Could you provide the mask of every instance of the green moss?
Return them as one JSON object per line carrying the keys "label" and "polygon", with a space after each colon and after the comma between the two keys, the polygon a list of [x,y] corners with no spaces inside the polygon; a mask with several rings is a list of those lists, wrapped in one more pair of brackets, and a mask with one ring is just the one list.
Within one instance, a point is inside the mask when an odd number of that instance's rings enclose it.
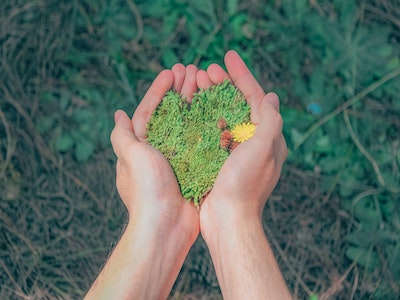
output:
{"label": "green moss", "polygon": [[199,206],[204,195],[212,188],[218,173],[229,154],[229,151],[220,147],[220,137],[222,129],[218,128],[218,120],[222,118],[226,121],[228,130],[237,124],[250,121],[250,108],[241,92],[227,81],[221,84],[213,86],[194,95],[191,105],[178,93],[170,91],[164,96],[163,100],[153,114],[148,124],[148,142],[162,153],[168,159],[177,178],[183,196],[188,200]]}

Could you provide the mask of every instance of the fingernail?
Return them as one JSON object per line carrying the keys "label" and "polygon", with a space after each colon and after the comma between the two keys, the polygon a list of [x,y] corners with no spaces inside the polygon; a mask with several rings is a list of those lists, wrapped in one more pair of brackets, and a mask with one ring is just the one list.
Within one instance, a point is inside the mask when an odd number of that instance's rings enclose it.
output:
{"label": "fingernail", "polygon": [[114,114],[114,122],[117,123],[117,122],[120,118],[121,116],[121,112],[122,114],[121,110],[117,110]]}
{"label": "fingernail", "polygon": [[266,100],[272,105],[279,111],[279,105],[280,107],[279,98],[276,93],[271,92],[267,94]]}

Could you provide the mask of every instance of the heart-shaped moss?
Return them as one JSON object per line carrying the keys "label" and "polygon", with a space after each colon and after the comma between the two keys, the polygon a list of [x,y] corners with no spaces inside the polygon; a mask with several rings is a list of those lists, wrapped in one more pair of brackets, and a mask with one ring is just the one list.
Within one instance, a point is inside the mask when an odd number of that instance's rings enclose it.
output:
{"label": "heart-shaped moss", "polygon": [[[226,81],[221,84],[213,86],[194,95],[190,105],[180,94],[170,90],[164,97],[161,103],[153,113],[148,125],[148,141],[152,146],[161,151],[168,160],[175,174],[182,193],[185,199],[193,201],[198,208],[203,197],[210,191],[225,160],[236,143],[244,141],[246,137],[240,137],[241,127],[251,126],[249,137],[254,133],[254,126],[250,124],[250,108],[241,92],[230,82]],[[240,133],[236,139],[231,133],[237,134],[235,130]]]}

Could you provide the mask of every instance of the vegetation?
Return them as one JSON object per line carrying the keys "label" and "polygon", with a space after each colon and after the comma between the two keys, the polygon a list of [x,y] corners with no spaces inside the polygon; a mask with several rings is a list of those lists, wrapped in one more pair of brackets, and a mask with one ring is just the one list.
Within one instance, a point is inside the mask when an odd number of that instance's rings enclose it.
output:
{"label": "vegetation", "polygon": [[[400,118],[400,9],[395,0],[292,0],[268,1],[210,0],[200,1],[178,0],[75,0],[64,2],[53,0],[7,0],[0,3],[0,264],[0,298],[11,299],[80,298],[87,290],[124,227],[125,213],[115,190],[114,158],[109,141],[114,111],[119,108],[132,112],[159,71],[180,62],[206,68],[211,62],[222,63],[223,54],[229,49],[238,50],[266,91],[274,91],[280,96],[289,156],[280,183],[268,202],[265,214],[265,228],[292,291],[299,299],[395,299],[400,292],[400,224],[399,219],[400,193]],[[170,299],[221,298],[208,254],[200,238],[192,249]]]}
{"label": "vegetation", "polygon": [[[227,81],[195,94],[189,107],[187,100],[173,90],[166,94],[161,103],[153,114],[148,124],[148,142],[161,152],[169,161],[178,181],[183,197],[188,200],[193,202],[198,209],[203,197],[211,190],[220,169],[230,153],[229,145],[222,145],[224,132],[229,132],[237,125],[250,121],[250,107],[247,103],[243,94],[233,85]],[[221,127],[220,123],[225,123]]]}

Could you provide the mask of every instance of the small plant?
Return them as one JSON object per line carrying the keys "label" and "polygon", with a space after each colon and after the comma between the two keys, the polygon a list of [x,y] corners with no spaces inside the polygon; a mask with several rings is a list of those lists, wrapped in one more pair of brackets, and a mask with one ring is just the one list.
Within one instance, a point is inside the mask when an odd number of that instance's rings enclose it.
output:
{"label": "small plant", "polygon": [[187,200],[192,201],[199,208],[202,199],[212,187],[219,171],[229,154],[237,145],[251,137],[254,133],[255,126],[250,123],[250,108],[241,92],[228,81],[212,87],[195,95],[190,106],[180,94],[172,91],[168,92],[152,116],[148,126],[148,142],[163,153],[170,163],[175,173],[183,195]]}

